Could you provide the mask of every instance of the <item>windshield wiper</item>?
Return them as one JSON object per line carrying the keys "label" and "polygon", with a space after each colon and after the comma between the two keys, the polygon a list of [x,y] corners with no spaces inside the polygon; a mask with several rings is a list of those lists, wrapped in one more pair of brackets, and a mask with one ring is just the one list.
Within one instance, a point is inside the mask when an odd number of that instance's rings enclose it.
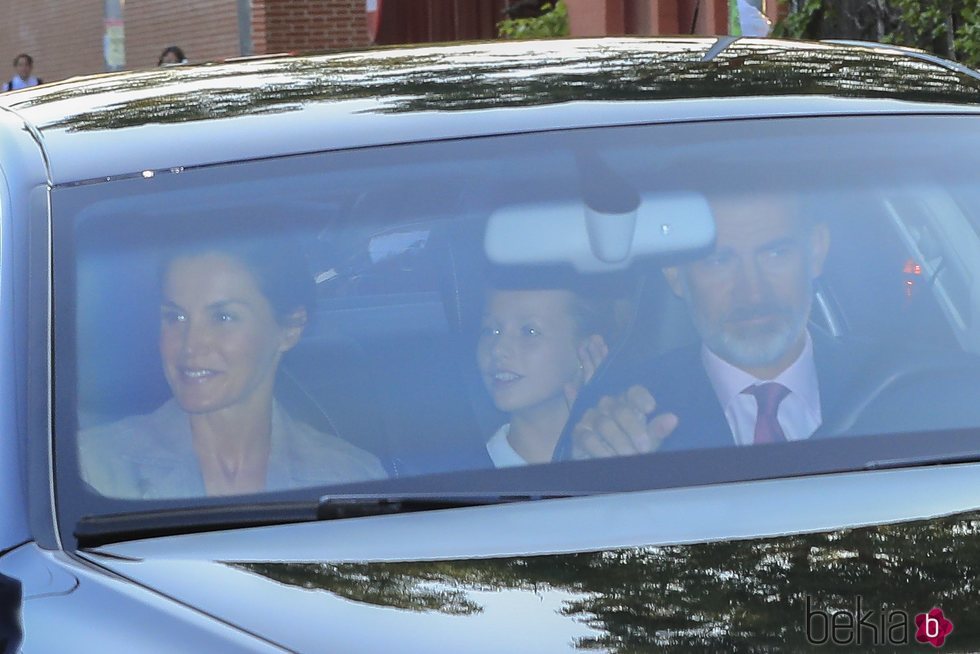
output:
{"label": "windshield wiper", "polygon": [[83,517],[76,524],[74,535],[80,549],[96,547],[115,542],[164,536],[291,523],[306,522],[316,520],[317,502],[278,502],[255,504],[232,504],[162,509]]}
{"label": "windshield wiper", "polygon": [[413,493],[400,495],[362,494],[326,495],[321,498],[318,507],[318,520],[326,520],[445,509],[539,500],[570,496],[570,494],[543,493],[533,494],[507,494],[463,493],[448,495],[433,493]]}
{"label": "windshield wiper", "polygon": [[569,495],[552,493],[522,494],[490,493],[462,493],[450,495],[434,493],[396,494],[349,494],[325,495],[315,501],[296,501],[230,504],[175,508],[82,517],[73,532],[80,549],[98,547],[109,543],[148,538],[264,526],[478,506],[564,497]]}

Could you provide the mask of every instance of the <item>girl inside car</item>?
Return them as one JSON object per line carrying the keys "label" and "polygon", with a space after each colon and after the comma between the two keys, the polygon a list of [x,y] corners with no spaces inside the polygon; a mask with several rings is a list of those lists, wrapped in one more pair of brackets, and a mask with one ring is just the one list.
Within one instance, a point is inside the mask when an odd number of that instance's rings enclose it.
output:
{"label": "girl inside car", "polygon": [[549,462],[579,390],[590,379],[610,351],[607,344],[614,313],[614,304],[599,293],[575,289],[571,286],[531,288],[497,283],[487,292],[476,356],[482,381],[496,408],[507,414],[508,419],[487,442],[486,448],[495,468]]}

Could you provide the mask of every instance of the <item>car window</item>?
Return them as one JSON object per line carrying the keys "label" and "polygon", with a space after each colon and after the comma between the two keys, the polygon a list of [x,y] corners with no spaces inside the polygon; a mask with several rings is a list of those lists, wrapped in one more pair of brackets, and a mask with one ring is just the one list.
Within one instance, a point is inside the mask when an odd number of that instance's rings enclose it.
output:
{"label": "car window", "polygon": [[[548,471],[561,467],[569,490],[610,490],[588,479],[588,459],[619,455],[625,475],[641,488],[710,481],[718,460],[728,461],[726,480],[855,467],[971,446],[980,415],[974,392],[980,387],[979,198],[974,187],[980,136],[975,119],[960,117],[848,117],[617,127],[390,146],[185,170],[153,171],[103,183],[60,188],[53,191],[56,449],[67,505],[105,513],[116,499],[150,502],[295,491],[355,483],[387,484],[447,473],[466,491],[466,471],[500,471],[498,490],[556,483]],[[667,233],[696,221],[694,208],[707,207],[714,234],[703,246],[645,248],[627,229],[622,255],[598,253],[598,242],[635,214]],[[595,411],[610,398],[627,398],[633,385],[650,392],[658,408],[634,403],[622,417],[625,439],[658,441],[635,457],[604,429]],[[526,218],[528,234],[487,247],[496,216]],[[592,269],[563,262],[562,245],[573,232],[591,246]],[[630,435],[627,423],[664,416],[665,438]],[[789,390],[771,407],[758,387],[775,380]],[[671,479],[639,472],[659,459],[671,462]],[[811,464],[798,463],[803,451],[821,453]]]}

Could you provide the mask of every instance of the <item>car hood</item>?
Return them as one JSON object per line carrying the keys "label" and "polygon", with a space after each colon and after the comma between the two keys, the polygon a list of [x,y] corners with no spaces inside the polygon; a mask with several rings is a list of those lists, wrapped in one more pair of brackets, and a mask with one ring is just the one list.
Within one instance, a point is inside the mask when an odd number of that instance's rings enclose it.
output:
{"label": "car hood", "polygon": [[[79,553],[94,563],[221,620],[294,651],[386,652],[390,651],[543,652],[589,649],[632,652],[676,646],[700,650],[757,649],[802,649],[809,645],[807,627],[842,609],[873,620],[880,630],[903,617],[908,639],[914,639],[914,616],[939,607],[954,625],[951,647],[980,650],[980,599],[973,581],[980,576],[980,464],[966,464],[673,489],[203,533],[118,543]],[[862,630],[865,646],[873,635],[868,626]]]}
{"label": "car hood", "polygon": [[914,644],[916,615],[938,607],[955,626],[949,646],[975,651],[980,645],[975,616],[980,614],[980,598],[972,587],[980,572],[980,514],[967,513],[930,520],[780,537],[670,546],[633,547],[551,555],[393,562],[145,560],[129,561],[98,558],[101,564],[161,592],[294,651],[386,652],[390,651],[543,652],[590,650],[633,652],[675,647],[703,650],[803,649],[825,635],[821,616],[843,609],[865,617],[864,645],[902,636]]}

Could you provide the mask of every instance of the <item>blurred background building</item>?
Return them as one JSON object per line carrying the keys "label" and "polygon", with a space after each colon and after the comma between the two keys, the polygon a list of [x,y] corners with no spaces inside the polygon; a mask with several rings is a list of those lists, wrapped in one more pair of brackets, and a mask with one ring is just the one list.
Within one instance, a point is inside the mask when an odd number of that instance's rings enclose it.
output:
{"label": "blurred background building", "polygon": [[[88,73],[155,66],[162,49],[178,44],[191,62],[211,61],[244,56],[385,44],[414,43],[495,38],[498,23],[505,18],[534,17],[546,0],[0,0],[0,66],[22,51],[35,57],[35,73],[47,81]],[[636,34],[726,34],[728,29],[728,0],[566,0],[570,35],[577,36]],[[753,0],[775,19],[776,0]]]}

